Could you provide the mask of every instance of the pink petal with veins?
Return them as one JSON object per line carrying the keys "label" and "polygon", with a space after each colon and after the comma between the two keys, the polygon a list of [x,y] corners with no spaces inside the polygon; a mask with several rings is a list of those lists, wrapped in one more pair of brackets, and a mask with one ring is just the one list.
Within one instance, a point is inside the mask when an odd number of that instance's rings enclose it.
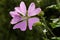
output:
{"label": "pink petal with veins", "polygon": [[39,22],[39,18],[35,17],[31,18],[28,20],[28,25],[30,30],[32,30],[32,27],[34,23]]}
{"label": "pink petal with veins", "polygon": [[13,17],[17,16],[21,16],[15,11],[10,11],[10,15]]}
{"label": "pink petal with veins", "polygon": [[21,2],[20,5],[20,7],[15,7],[15,9],[16,11],[24,16],[26,16],[26,6],[24,2]]}
{"label": "pink petal with veins", "polygon": [[21,30],[21,31],[25,31],[27,26],[27,25],[26,21],[23,21],[19,23],[14,26],[13,29],[17,29],[17,28]]}

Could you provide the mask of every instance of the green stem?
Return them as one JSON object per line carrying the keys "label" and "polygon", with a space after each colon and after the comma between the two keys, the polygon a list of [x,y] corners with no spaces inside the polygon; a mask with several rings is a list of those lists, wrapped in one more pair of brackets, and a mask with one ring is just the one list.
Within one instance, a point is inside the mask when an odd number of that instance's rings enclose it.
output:
{"label": "green stem", "polygon": [[60,5],[60,1],[58,0],[56,0],[57,4]]}
{"label": "green stem", "polygon": [[47,25],[46,21],[44,17],[42,17],[42,19],[45,25],[45,28],[50,31],[51,34],[56,37],[51,30]]}
{"label": "green stem", "polygon": [[45,36],[47,35],[43,33],[43,28],[40,26],[39,28],[43,34],[44,36],[45,37],[42,39],[46,40],[44,38],[46,38],[48,40],[47,36]]}
{"label": "green stem", "polygon": [[58,6],[60,9],[60,1],[58,0],[56,0]]}
{"label": "green stem", "polygon": [[[46,35],[47,34],[42,33],[45,35],[46,39],[48,39]],[[41,27],[41,29],[43,33],[43,29]]]}

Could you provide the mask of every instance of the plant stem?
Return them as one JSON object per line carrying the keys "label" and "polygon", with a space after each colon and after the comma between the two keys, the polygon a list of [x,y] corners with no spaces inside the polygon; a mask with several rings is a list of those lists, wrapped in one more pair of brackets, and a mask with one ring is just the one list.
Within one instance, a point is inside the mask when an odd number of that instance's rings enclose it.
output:
{"label": "plant stem", "polygon": [[60,9],[60,0],[56,0],[57,5]]}
{"label": "plant stem", "polygon": [[60,5],[60,1],[58,0],[56,0],[57,4]]}
{"label": "plant stem", "polygon": [[44,17],[42,17],[42,19],[45,25],[45,28],[50,31],[51,34],[56,37],[51,30],[47,25],[46,21]]}
{"label": "plant stem", "polygon": [[41,25],[39,28],[41,31],[39,32],[42,32],[44,36],[43,39],[47,38],[46,39],[48,40],[47,36],[45,36],[47,35],[43,33],[43,29]]}

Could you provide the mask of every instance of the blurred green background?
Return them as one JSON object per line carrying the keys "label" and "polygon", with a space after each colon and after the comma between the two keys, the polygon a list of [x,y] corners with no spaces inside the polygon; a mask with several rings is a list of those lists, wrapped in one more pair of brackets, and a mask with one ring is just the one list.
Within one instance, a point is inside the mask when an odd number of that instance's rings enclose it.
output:
{"label": "blurred green background", "polygon": [[[36,7],[40,7],[44,13],[44,17],[46,17],[46,20],[47,20],[47,24],[49,24],[48,26],[50,26],[51,29],[56,36],[60,36],[60,32],[59,31],[60,29],[56,27],[55,25],[58,25],[56,23],[55,24],[52,21],[54,21],[54,20],[51,21],[50,19],[55,19],[55,18],[58,18],[59,19],[59,16],[60,16],[60,2],[59,2],[60,0],[0,0],[0,40],[60,40],[60,39],[51,39],[51,38],[45,39],[43,38],[45,36],[42,34],[41,29],[38,28],[38,27],[36,27],[34,25],[33,30],[31,31],[27,29],[27,30],[23,32],[18,29],[15,30],[11,29],[13,28],[13,25],[10,24],[10,21],[12,19],[9,13],[11,11],[14,10],[14,7],[19,6],[19,5],[21,1],[24,1],[26,3],[27,9],[29,6],[31,2],[34,2],[36,4]],[[46,35],[48,36],[51,37],[51,35]],[[59,27],[60,27],[60,24],[59,24]],[[38,16],[40,18],[40,16]],[[49,24],[50,22],[51,24]],[[58,31],[59,33],[57,33]],[[56,29],[59,29],[59,30]],[[52,25],[52,24],[54,24]],[[60,21],[59,21],[60,22]],[[56,33],[56,34],[55,33]],[[57,35],[58,34],[58,35]]]}

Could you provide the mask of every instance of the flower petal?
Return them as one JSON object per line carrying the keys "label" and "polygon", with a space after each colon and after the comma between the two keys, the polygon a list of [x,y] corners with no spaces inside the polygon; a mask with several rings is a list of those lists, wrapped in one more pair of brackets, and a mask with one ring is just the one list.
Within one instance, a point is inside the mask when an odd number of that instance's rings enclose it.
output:
{"label": "flower petal", "polygon": [[42,10],[39,8],[38,8],[33,11],[28,13],[28,16],[34,16],[38,14],[40,14],[38,13]]}
{"label": "flower petal", "polygon": [[28,25],[30,30],[32,30],[32,27],[34,23],[39,22],[39,18],[35,17],[31,18],[28,20]]}
{"label": "flower petal", "polygon": [[21,16],[17,16],[13,17],[13,18],[10,23],[13,24],[15,24],[20,21],[23,20]]}
{"label": "flower petal", "polygon": [[23,15],[20,9],[20,7],[15,7],[15,11],[16,11],[21,14]]}
{"label": "flower petal", "polygon": [[19,23],[14,26],[13,29],[19,28],[21,31],[25,31],[27,26],[26,21],[23,21]]}
{"label": "flower petal", "polygon": [[24,2],[21,2],[20,5],[20,7],[15,7],[15,10],[24,16],[26,15],[26,6]]}
{"label": "flower petal", "polygon": [[24,13],[25,16],[26,14],[26,6],[24,2],[21,2],[20,7],[20,11],[21,9],[22,13]]}
{"label": "flower petal", "polygon": [[13,17],[18,16],[20,15],[15,11],[10,11],[10,15]]}
{"label": "flower petal", "polygon": [[32,13],[35,9],[35,4],[33,3],[31,3],[28,9],[28,15],[29,15],[31,11]]}

